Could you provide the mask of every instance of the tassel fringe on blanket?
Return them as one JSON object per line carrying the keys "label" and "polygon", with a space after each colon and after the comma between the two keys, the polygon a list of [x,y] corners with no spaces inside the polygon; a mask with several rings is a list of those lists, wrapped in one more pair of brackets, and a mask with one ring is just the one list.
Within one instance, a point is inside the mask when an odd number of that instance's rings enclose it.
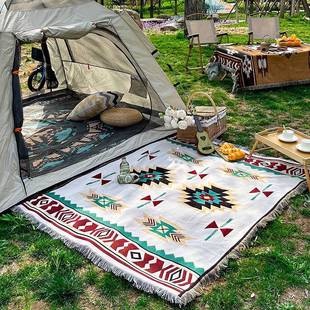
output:
{"label": "tassel fringe on blanket", "polygon": [[[52,192],[39,195],[14,208],[14,212],[22,214],[39,229],[47,233],[53,238],[62,240],[66,246],[75,249],[102,269],[128,280],[137,288],[182,306],[187,304],[203,292],[204,284],[218,277],[221,269],[226,267],[230,258],[238,258],[242,250],[246,248],[258,230],[274,219],[287,207],[291,198],[303,192],[307,188],[301,171],[299,176],[286,173],[300,168],[296,164],[282,160],[256,157],[250,162],[228,163],[216,156],[203,157],[184,145],[179,145],[176,152],[175,143],[165,140],[151,144],[129,155],[127,159],[134,166],[132,170],[140,176],[138,184],[120,185],[110,175],[115,176],[119,165],[117,161],[79,178]],[[285,173],[277,171],[277,167],[282,167],[286,165]],[[265,168],[272,162],[273,170]]]}

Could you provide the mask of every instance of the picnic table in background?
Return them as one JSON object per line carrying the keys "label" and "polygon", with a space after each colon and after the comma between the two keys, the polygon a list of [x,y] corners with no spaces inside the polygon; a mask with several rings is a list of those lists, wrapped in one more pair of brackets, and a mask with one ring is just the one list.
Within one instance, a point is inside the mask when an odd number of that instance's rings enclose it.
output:
{"label": "picnic table in background", "polygon": [[270,50],[266,52],[261,51],[259,45],[230,45],[232,46],[219,45],[216,49],[211,62],[217,62],[221,64],[222,69],[229,71],[234,70],[236,77],[238,89],[261,89],[293,85],[305,84],[310,83],[310,44],[303,44],[299,47],[279,48],[275,46],[271,46]]}

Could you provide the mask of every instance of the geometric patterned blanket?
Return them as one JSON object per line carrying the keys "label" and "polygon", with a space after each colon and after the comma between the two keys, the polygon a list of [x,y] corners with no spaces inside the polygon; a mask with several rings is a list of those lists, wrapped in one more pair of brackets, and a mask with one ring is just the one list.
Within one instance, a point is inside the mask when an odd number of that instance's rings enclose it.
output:
{"label": "geometric patterned blanket", "polygon": [[276,51],[262,52],[258,49],[259,45],[249,46],[239,46],[233,45],[231,46],[221,46],[217,48],[213,56],[212,60],[221,64],[235,71],[238,82],[238,87],[244,89],[262,89],[266,88],[310,83],[310,45],[302,45],[301,47],[289,48],[284,51]]}
{"label": "geometric patterned blanket", "polygon": [[40,194],[16,207],[15,211],[22,213],[40,228],[54,237],[62,240],[70,247],[75,248],[99,266],[127,279],[137,287],[151,293],[155,293],[171,302],[184,305],[198,295],[203,282],[216,275],[221,267],[225,266],[228,258],[236,256],[239,250],[246,245],[257,229],[276,216],[287,204],[289,198],[305,189],[304,172],[298,165],[281,159],[254,157],[235,163],[226,162],[218,155],[200,156],[190,145],[180,144],[173,139],[165,139],[142,148],[128,155],[127,159],[135,173],[140,177],[136,184],[119,185],[116,180],[121,160],[116,160],[53,191]]}

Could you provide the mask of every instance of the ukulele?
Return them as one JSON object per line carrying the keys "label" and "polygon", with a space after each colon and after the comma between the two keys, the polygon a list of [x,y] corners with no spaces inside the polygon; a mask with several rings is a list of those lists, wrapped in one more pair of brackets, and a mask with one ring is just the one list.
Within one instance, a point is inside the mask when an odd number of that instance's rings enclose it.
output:
{"label": "ukulele", "polygon": [[210,139],[208,134],[203,128],[200,122],[198,115],[194,115],[195,125],[196,123],[197,132],[196,136],[198,141],[197,147],[197,151],[201,154],[203,155],[207,155],[212,153],[216,150],[215,149]]}

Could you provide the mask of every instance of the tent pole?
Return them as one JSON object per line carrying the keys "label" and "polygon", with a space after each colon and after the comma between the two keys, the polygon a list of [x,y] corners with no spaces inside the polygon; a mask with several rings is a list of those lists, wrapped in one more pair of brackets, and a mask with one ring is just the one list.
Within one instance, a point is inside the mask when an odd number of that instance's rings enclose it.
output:
{"label": "tent pole", "polygon": [[143,5],[144,7],[143,2],[144,0],[140,0],[140,18],[143,18]]}

